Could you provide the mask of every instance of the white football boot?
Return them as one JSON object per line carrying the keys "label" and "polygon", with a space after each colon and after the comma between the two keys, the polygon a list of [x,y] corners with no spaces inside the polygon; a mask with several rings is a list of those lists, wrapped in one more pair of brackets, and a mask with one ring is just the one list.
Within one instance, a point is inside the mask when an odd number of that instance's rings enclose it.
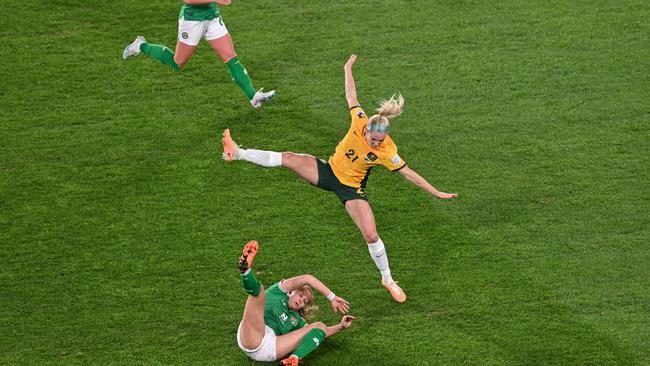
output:
{"label": "white football boot", "polygon": [[134,41],[125,48],[122,55],[123,59],[126,59],[130,57],[138,55],[140,52],[140,46],[141,44],[146,42],[145,38],[142,36],[137,36]]}
{"label": "white football boot", "polygon": [[263,88],[256,92],[254,96],[250,101],[251,105],[255,108],[259,108],[261,107],[263,103],[270,101],[276,94],[275,90],[271,90],[268,92],[262,92]]}

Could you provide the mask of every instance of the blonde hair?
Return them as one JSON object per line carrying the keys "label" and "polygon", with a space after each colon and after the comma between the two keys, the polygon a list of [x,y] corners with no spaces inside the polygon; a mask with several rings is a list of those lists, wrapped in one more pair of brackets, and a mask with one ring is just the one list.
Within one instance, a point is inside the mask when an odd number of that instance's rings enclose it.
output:
{"label": "blonde hair", "polygon": [[383,132],[388,133],[389,119],[399,116],[402,112],[404,104],[404,99],[401,94],[394,95],[393,94],[390,99],[380,101],[379,109],[375,110],[379,113],[374,115],[368,120],[368,130],[371,131]]}
{"label": "blonde hair", "polygon": [[312,318],[318,310],[319,308],[317,304],[315,304],[313,293],[309,285],[304,285],[299,291],[305,291],[309,292],[310,296],[310,300],[305,304],[305,306],[298,311],[303,319],[308,320]]}

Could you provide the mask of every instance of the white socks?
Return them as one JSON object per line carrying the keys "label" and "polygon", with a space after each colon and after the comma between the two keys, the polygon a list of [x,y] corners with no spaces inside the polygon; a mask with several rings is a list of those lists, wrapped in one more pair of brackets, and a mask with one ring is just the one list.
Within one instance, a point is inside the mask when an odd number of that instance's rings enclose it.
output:
{"label": "white socks", "polygon": [[235,153],[235,160],[243,160],[265,167],[278,167],[282,165],[282,153],[270,151],[266,151],[249,149],[243,149],[239,148]]}
{"label": "white socks", "polygon": [[368,243],[368,247],[371,257],[374,261],[377,267],[381,273],[383,282],[388,283],[393,282],[390,270],[386,252],[385,247],[383,242],[380,237],[376,243]]}

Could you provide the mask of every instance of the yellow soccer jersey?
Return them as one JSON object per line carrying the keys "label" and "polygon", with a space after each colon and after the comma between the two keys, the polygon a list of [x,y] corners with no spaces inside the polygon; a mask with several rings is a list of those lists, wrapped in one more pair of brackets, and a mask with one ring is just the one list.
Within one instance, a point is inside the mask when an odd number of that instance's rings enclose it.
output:
{"label": "yellow soccer jersey", "polygon": [[382,165],[391,171],[395,171],[400,169],[406,165],[397,152],[397,147],[388,134],[379,147],[373,149],[366,141],[364,136],[365,132],[364,129],[369,119],[361,107],[357,106],[350,109],[351,119],[352,117],[351,125],[345,137],[341,140],[337,146],[334,154],[329,158],[329,163],[334,173],[341,183],[350,187],[359,188],[364,184],[370,170],[373,166]]}

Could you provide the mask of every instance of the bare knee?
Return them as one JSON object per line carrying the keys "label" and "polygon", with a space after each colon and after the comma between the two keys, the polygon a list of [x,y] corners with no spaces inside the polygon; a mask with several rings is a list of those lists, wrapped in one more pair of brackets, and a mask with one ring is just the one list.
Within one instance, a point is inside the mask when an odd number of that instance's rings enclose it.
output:
{"label": "bare knee", "polygon": [[180,69],[184,68],[184,67],[187,63],[190,60],[188,59],[181,59],[179,56],[178,60],[176,56],[174,58],[174,62],[177,64]]}
{"label": "bare knee", "polygon": [[237,55],[233,48],[232,50],[226,51],[225,52],[223,51],[218,53],[220,57],[223,61],[225,63],[229,62],[229,61],[238,56]]}
{"label": "bare knee", "polygon": [[379,242],[379,237],[376,231],[365,231],[365,229],[362,233],[367,243],[376,243],[378,240]]}
{"label": "bare knee", "polygon": [[286,167],[289,167],[294,166],[300,162],[301,156],[298,154],[291,152],[282,152],[282,165]]}

